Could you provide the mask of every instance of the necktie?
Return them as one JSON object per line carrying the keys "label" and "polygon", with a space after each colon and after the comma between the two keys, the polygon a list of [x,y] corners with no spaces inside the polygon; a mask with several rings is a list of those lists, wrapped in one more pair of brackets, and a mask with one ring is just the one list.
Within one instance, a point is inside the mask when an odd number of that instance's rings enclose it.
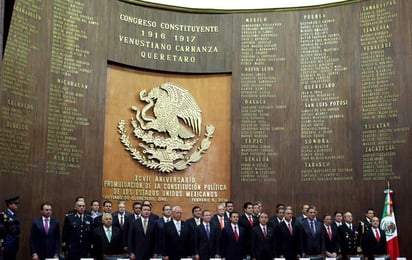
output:
{"label": "necktie", "polygon": [[200,219],[195,218],[196,225],[199,225],[200,223]]}
{"label": "necktie", "polygon": [[290,223],[288,223],[288,228],[291,235],[293,235],[293,231],[292,227]]}
{"label": "necktie", "polygon": [[352,230],[352,226],[353,225],[349,224],[349,229]]}
{"label": "necktie", "polygon": [[220,228],[223,229],[224,228],[224,224],[223,217],[218,217],[220,218],[219,223],[220,221]]}
{"label": "necktie", "polygon": [[249,215],[249,222],[252,227],[253,227],[253,221],[252,216]]}
{"label": "necktie", "polygon": [[311,221],[310,222],[311,229],[313,236],[315,236],[316,230],[315,229],[313,220]]}
{"label": "necktie", "polygon": [[265,240],[267,236],[266,228],[267,227],[263,226],[263,233]]}
{"label": "necktie", "polygon": [[123,220],[123,216],[121,216],[120,219],[120,226],[122,229],[123,226],[123,222],[124,224]]}
{"label": "necktie", "polygon": [[176,226],[179,237],[181,233],[181,231],[180,222],[176,222]]}
{"label": "necktie", "polygon": [[146,234],[147,230],[147,219],[144,219],[143,222],[143,226],[144,234]]}
{"label": "necktie", "polygon": [[210,238],[210,233],[209,224],[206,224],[206,231],[208,239]]}
{"label": "necktie", "polygon": [[47,218],[45,218],[45,222],[44,227],[46,235],[48,234],[49,230],[49,219]]}
{"label": "necktie", "polygon": [[234,234],[236,241],[239,239],[239,235],[237,230],[237,226],[234,226]]}
{"label": "necktie", "polygon": [[376,239],[378,243],[380,240],[380,234],[378,230],[379,229],[375,229]]}
{"label": "necktie", "polygon": [[329,239],[332,240],[332,235],[330,227],[331,226],[327,226],[327,231]]}
{"label": "necktie", "polygon": [[111,230],[110,229],[106,229],[106,235],[109,242],[111,242],[111,235],[112,237]]}

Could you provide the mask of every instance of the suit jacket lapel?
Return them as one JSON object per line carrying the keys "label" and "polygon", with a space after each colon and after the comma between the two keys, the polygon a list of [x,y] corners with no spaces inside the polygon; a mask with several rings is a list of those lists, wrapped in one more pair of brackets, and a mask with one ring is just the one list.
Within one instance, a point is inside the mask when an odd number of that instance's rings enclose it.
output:
{"label": "suit jacket lapel", "polygon": [[267,227],[267,232],[266,239],[270,237],[272,232],[272,228],[268,226]]}
{"label": "suit jacket lapel", "polygon": [[153,229],[155,224],[154,221],[149,219],[147,223],[148,223],[147,226],[147,228],[146,235],[150,234],[152,230]]}

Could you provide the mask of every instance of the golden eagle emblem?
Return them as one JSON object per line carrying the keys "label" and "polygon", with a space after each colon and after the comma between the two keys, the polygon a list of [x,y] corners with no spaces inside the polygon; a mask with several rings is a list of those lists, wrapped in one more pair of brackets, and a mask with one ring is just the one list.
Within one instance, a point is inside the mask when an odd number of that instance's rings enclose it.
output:
{"label": "golden eagle emblem", "polygon": [[192,95],[186,90],[174,83],[168,82],[154,88],[149,92],[142,90],[139,94],[140,100],[147,103],[141,110],[136,106],[130,107],[135,113],[135,117],[131,119],[131,124],[134,128],[133,133],[138,140],[140,149],[135,148],[131,142],[127,132],[125,120],[121,120],[118,124],[120,139],[126,150],[130,152],[133,159],[137,160],[140,164],[149,168],[163,173],[167,173],[177,170],[184,170],[193,163],[199,161],[204,153],[209,149],[215,129],[214,125],[207,125],[205,129],[205,138],[200,142],[200,146],[188,158],[187,155],[196,144],[201,133],[202,117],[201,110]]}

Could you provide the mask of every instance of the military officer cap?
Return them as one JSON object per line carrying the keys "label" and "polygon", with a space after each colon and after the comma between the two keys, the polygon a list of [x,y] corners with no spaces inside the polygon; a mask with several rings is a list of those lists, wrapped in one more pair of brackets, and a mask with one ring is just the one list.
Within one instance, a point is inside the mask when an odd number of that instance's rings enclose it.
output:
{"label": "military officer cap", "polygon": [[19,196],[15,196],[17,197],[13,197],[5,200],[5,201],[7,205],[13,204],[17,204],[21,203],[19,201]]}

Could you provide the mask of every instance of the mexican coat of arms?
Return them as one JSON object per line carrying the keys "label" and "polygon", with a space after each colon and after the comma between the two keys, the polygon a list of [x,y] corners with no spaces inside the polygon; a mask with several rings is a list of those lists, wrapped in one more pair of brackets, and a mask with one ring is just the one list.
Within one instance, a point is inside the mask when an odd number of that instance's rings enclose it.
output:
{"label": "mexican coat of arms", "polygon": [[[118,130],[121,142],[134,159],[147,168],[158,171],[162,173],[168,173],[178,170],[184,170],[192,164],[200,160],[203,154],[209,149],[215,129],[214,125],[206,125],[205,129],[204,138],[197,144],[201,135],[202,119],[202,112],[192,95],[186,90],[174,83],[167,82],[149,91],[142,90],[139,95],[140,101],[147,103],[141,110],[136,106],[130,107],[136,114],[130,121],[133,128],[133,135],[137,140],[138,146],[134,146],[127,132],[126,121],[122,119],[118,124]],[[193,148],[197,146],[197,150]]]}

